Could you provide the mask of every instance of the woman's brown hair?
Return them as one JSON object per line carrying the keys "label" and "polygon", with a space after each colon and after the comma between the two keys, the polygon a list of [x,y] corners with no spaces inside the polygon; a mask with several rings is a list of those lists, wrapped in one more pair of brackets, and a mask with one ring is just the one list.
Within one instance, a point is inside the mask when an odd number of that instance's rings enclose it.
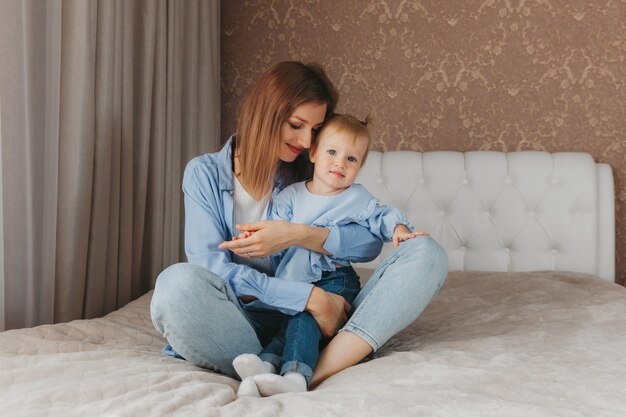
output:
{"label": "woman's brown hair", "polygon": [[322,68],[316,64],[305,64],[294,61],[286,61],[275,64],[263,73],[243,103],[239,115],[235,145],[240,167],[239,179],[251,195],[258,199],[272,189],[275,173],[280,161],[278,155],[281,144],[280,130],[282,125],[299,105],[313,102],[327,105],[326,118],[333,113],[338,99],[338,93]]}

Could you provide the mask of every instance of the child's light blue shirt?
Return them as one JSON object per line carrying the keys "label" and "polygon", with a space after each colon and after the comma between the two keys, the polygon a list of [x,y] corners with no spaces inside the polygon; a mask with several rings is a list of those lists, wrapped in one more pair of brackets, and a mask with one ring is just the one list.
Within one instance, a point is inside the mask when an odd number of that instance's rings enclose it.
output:
{"label": "child's light blue shirt", "polygon": [[[219,152],[196,157],[188,163],[184,173],[183,186],[185,209],[185,251],[189,262],[202,266],[224,279],[231,286],[238,297],[246,295],[257,297],[256,301],[243,305],[278,310],[287,314],[295,314],[304,310],[313,286],[305,281],[275,278],[244,265],[240,265],[232,261],[231,252],[217,247],[220,243],[230,240],[239,233],[233,226],[233,180],[232,151],[234,139],[232,136]],[[338,258],[353,262],[364,262],[372,260],[380,253],[382,242],[364,227],[353,224],[344,226],[334,225],[329,227],[330,232],[324,244],[324,249]],[[294,181],[289,179],[292,173],[287,170],[282,176],[276,178],[274,194]],[[277,267],[279,256],[273,256],[274,267]]]}
{"label": "child's light blue shirt", "polygon": [[[391,241],[395,227],[399,224],[405,225],[412,231],[412,227],[404,214],[395,207],[381,205],[361,184],[353,184],[346,190],[339,194],[330,196],[313,194],[306,188],[306,182],[299,182],[289,186],[275,196],[273,202],[272,217],[317,227],[335,228],[342,225],[357,224],[364,226],[374,235],[384,241]],[[286,280],[302,282],[315,282],[321,278],[322,271],[332,271],[336,269],[335,265],[348,266],[349,260],[337,255],[329,256],[314,252],[305,248],[294,246],[285,250],[276,271],[276,276]]]}

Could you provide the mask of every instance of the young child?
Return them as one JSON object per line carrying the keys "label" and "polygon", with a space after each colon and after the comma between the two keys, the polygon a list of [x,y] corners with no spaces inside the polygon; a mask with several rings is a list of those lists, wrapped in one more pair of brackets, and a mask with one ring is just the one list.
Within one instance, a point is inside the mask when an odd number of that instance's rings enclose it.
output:
{"label": "young child", "polygon": [[[393,207],[381,205],[362,185],[353,183],[368,154],[369,136],[366,122],[361,122],[352,116],[335,114],[324,126],[318,135],[318,139],[309,150],[310,158],[314,165],[313,180],[292,184],[274,197],[272,210],[273,218],[298,223],[328,228],[353,222],[366,226],[375,235],[385,241],[392,241],[395,248],[403,241],[427,233],[413,233],[406,217],[401,211]],[[319,355],[319,346],[322,336],[316,321],[309,312],[301,312],[286,319],[278,333],[258,356],[250,354],[239,355],[232,363],[242,380],[237,396],[266,396],[287,392],[306,391]],[[346,261],[295,246],[282,252],[275,276],[283,279],[310,282],[326,291],[341,295],[348,303],[352,303],[360,289],[359,277]],[[250,236],[244,233],[240,238]]]}

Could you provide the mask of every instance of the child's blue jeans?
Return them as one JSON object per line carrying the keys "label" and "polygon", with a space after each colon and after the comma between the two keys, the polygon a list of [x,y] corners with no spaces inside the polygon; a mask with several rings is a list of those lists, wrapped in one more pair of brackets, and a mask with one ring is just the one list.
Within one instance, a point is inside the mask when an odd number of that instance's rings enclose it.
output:
{"label": "child's blue jeans", "polygon": [[[318,360],[322,338],[322,334],[317,323],[311,314],[307,312],[302,312],[292,316],[286,316],[279,331],[263,349],[259,356],[265,361],[272,363],[281,375],[293,371],[301,373],[306,379],[308,387],[310,383],[314,368]],[[359,277],[352,267],[343,267],[333,271],[323,273],[321,279],[314,283],[315,286],[332,293],[342,296],[350,305],[359,292],[360,288]]]}

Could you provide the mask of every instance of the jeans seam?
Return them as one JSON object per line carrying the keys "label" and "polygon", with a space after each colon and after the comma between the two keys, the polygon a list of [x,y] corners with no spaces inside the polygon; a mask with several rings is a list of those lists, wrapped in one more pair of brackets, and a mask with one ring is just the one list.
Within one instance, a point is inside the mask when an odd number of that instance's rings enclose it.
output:
{"label": "jeans seam", "polygon": [[[300,325],[302,321],[302,316],[299,315],[296,321],[297,328],[295,329],[296,331],[296,335],[295,340],[291,340],[291,351],[295,351],[295,346],[298,346],[300,337],[301,336]],[[283,356],[284,354],[285,348],[284,350],[283,348]],[[298,313],[301,314],[305,314],[303,313]],[[284,359],[283,357],[283,361],[284,363]]]}
{"label": "jeans seam", "polygon": [[[282,367],[278,371],[281,376],[289,372],[296,372],[301,374],[305,379],[308,387],[310,385],[310,381],[312,377],[312,371],[313,371],[309,365],[302,361],[292,360],[284,363]],[[299,370],[299,367],[306,368],[302,370]]]}
{"label": "jeans seam", "polygon": [[[360,310],[362,310],[361,306],[364,306],[369,303],[370,298],[371,299],[370,295],[375,291],[377,287],[380,288],[379,283],[384,278],[385,274],[383,273],[377,282],[354,312],[347,324],[348,325],[354,319],[358,318],[361,314]],[[385,266],[385,270],[397,260],[398,256],[397,255],[392,258],[388,258],[387,266]],[[355,327],[359,327],[352,325]]]}

